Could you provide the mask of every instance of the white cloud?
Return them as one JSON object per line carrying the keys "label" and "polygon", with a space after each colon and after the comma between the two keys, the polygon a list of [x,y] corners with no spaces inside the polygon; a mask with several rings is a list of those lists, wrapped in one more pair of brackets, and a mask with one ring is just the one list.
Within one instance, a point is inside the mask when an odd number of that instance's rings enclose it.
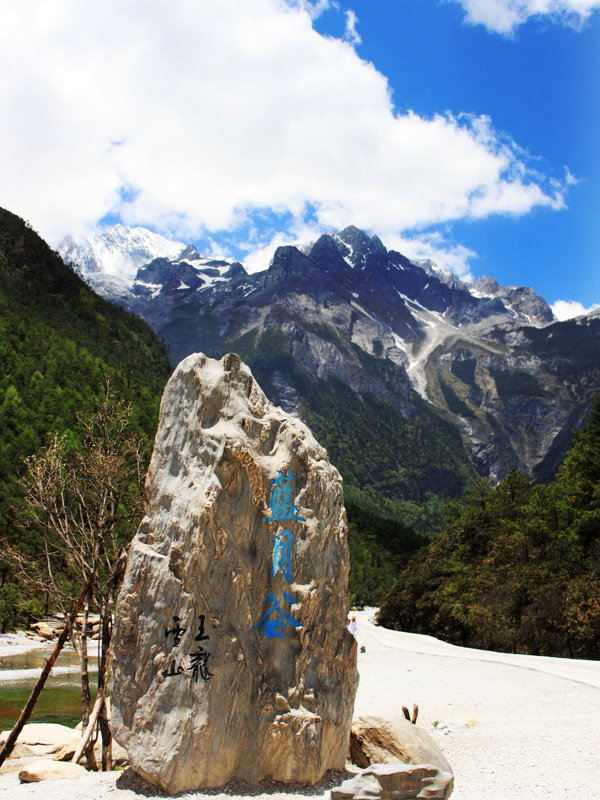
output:
{"label": "white cloud", "polygon": [[334,3],[324,2],[197,0],[109,0],[85,5],[75,0],[22,1],[4,6],[0,38],[0,73],[12,77],[0,83],[0,204],[26,217],[50,241],[92,225],[109,211],[120,215],[125,223],[146,225],[183,239],[248,229],[257,215],[292,218],[294,231],[308,225],[317,230],[355,224],[384,236],[462,218],[477,218],[496,213],[524,214],[534,207],[560,208],[565,187],[530,169],[530,157],[497,133],[487,117],[437,115],[431,118],[395,113],[386,79],[370,64],[360,59],[350,43],[317,34],[311,19]]}
{"label": "white cloud", "polygon": [[594,304],[587,308],[581,303],[577,301],[567,301],[559,300],[550,306],[556,318],[560,321],[583,315],[600,308],[600,304]]}
{"label": "white cloud", "polygon": [[345,10],[345,26],[344,39],[354,45],[360,44],[362,40],[357,29],[358,19],[356,13],[352,10]]}
{"label": "white cloud", "polygon": [[449,0],[453,2],[457,2],[465,9],[467,21],[473,24],[482,24],[490,31],[510,35],[521,25],[531,18],[536,17],[547,17],[558,23],[575,27],[581,26],[594,10],[600,7],[600,0]]}
{"label": "white cloud", "polygon": [[312,19],[316,19],[322,15],[326,11],[333,8],[339,9],[339,2],[336,0],[285,0],[291,7],[298,8],[307,12]]}
{"label": "white cloud", "polygon": [[470,261],[478,255],[474,251],[460,244],[448,240],[441,234],[436,232],[413,237],[389,234],[385,239],[384,243],[388,249],[393,249],[401,253],[410,259],[427,259],[433,261],[440,269],[449,271],[465,282],[471,282],[474,278],[471,269]]}

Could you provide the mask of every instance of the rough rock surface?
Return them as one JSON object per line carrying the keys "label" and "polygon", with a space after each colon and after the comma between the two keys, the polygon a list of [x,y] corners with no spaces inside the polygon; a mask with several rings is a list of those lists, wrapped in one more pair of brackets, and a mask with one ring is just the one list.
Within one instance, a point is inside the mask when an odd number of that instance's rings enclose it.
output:
{"label": "rough rock surface", "polygon": [[448,762],[437,744],[424,730],[404,719],[398,719],[394,722],[377,717],[362,717],[353,720],[350,739],[350,758],[353,764],[364,768],[376,763],[432,764],[452,776],[452,770]]}
{"label": "rough rock surface", "polygon": [[348,558],[341,478],[305,425],[270,403],[238,356],[231,354],[216,362],[198,353],[183,360],[166,386],[155,447],[147,482],[147,513],[131,546],[125,578],[116,611],[113,717],[114,736],[127,749],[134,771],[171,792],[221,785],[233,778],[254,782],[266,777],[285,782],[314,783],[329,769],[344,767],[357,681],[355,639],[346,631]]}
{"label": "rough rock surface", "polygon": [[37,759],[19,771],[19,780],[23,782],[36,782],[46,780],[60,779],[77,777],[86,773],[85,768],[79,765],[66,762],[60,762],[48,759]]}
{"label": "rough rock surface", "polygon": [[331,800],[400,800],[447,800],[452,791],[453,785],[452,776],[429,764],[408,765],[404,764],[374,764],[354,777],[345,781],[338,787],[331,790]]}

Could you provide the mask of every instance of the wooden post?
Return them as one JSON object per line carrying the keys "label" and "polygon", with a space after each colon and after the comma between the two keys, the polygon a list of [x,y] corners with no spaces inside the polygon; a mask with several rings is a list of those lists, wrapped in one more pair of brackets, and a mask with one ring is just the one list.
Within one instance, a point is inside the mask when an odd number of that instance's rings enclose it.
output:
{"label": "wooden post", "polygon": [[82,738],[73,756],[72,761],[73,763],[77,763],[84,751],[95,726],[101,707],[104,702],[104,688],[100,688],[86,728],[82,735]]}

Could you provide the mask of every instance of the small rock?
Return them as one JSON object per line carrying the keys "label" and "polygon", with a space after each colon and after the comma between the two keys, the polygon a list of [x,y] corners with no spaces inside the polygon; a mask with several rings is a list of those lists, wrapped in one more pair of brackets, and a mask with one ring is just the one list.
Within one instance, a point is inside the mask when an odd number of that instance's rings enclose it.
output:
{"label": "small rock", "polygon": [[9,757],[11,759],[17,759],[50,755],[57,751],[58,745],[54,744],[52,745],[28,744],[17,742],[14,747]]}
{"label": "small rock", "polygon": [[71,761],[81,741],[81,736],[76,736],[69,742],[63,745],[54,755],[54,760],[59,761]]}
{"label": "small rock", "polygon": [[338,787],[331,790],[331,800],[414,800],[447,800],[453,790],[453,776],[432,765],[426,764],[373,764],[367,769],[362,771],[354,777],[345,781]]}
{"label": "small rock", "polygon": [[18,775],[20,782],[35,782],[46,780],[77,777],[87,772],[81,765],[65,762],[60,762],[48,759],[39,759],[23,768]]}
{"label": "small rock", "polygon": [[53,628],[42,622],[37,623],[33,623],[31,627],[35,630],[37,634],[43,638],[43,639],[50,640],[54,638],[55,632]]}
{"label": "small rock", "polygon": [[8,758],[0,767],[0,775],[4,775],[17,773],[26,766],[30,764],[35,763],[40,759],[35,756],[27,756],[29,757],[13,758]]}
{"label": "small rock", "polygon": [[431,764],[452,775],[452,769],[435,741],[422,729],[403,718],[399,718],[393,722],[377,717],[359,717],[353,721],[350,738],[350,760],[359,767],[365,768],[375,763],[393,764],[400,762],[406,764]]}

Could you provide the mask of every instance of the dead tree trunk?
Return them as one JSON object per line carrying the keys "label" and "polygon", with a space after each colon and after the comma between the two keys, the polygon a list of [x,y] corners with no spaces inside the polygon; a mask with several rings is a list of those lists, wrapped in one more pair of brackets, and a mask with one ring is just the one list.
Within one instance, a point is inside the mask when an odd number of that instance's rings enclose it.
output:
{"label": "dead tree trunk", "polygon": [[[81,651],[80,656],[81,678],[82,725],[84,731],[89,721],[90,707],[90,696],[88,646],[88,629],[89,607],[89,598],[91,594],[92,587],[90,585],[90,590],[83,609],[81,632]],[[98,771],[98,765],[95,757],[93,741],[90,741],[85,751],[88,768],[94,771]]]}

